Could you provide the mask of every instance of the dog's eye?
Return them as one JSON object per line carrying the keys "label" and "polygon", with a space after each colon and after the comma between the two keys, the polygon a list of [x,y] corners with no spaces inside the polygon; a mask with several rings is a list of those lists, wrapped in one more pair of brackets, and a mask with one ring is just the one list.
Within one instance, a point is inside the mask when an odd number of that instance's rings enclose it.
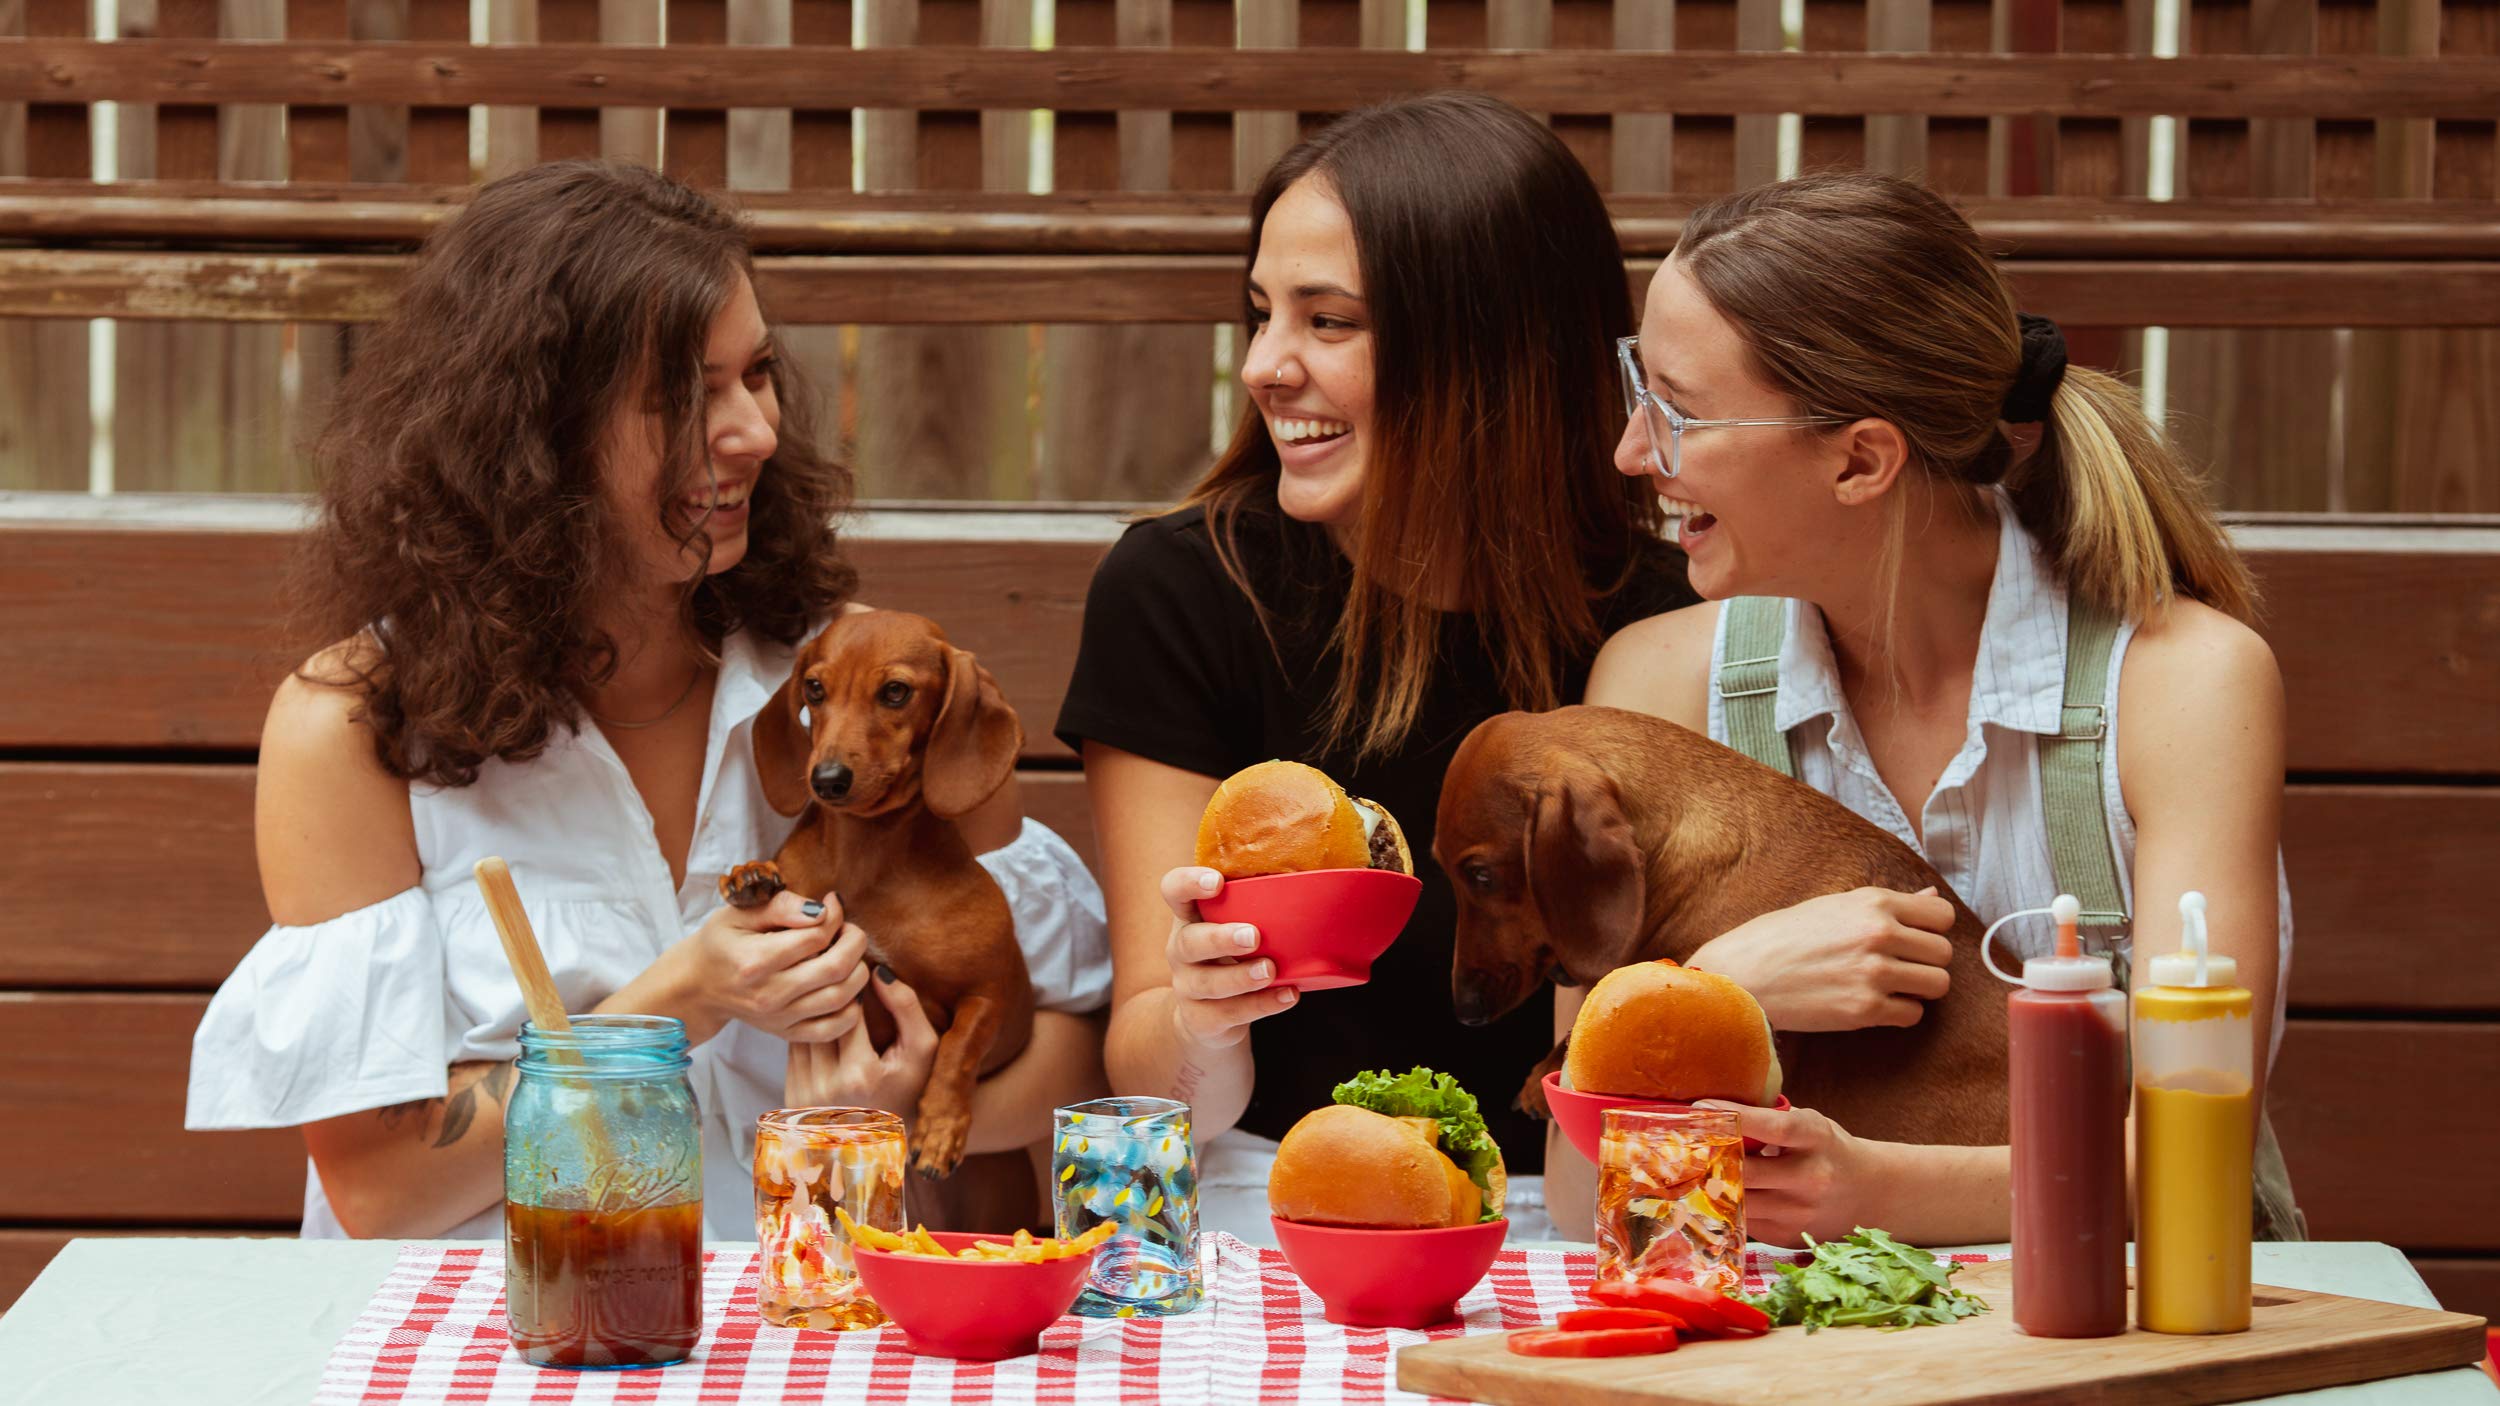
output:
{"label": "dog's eye", "polygon": [[812,705],[824,703],[826,695],[824,687],[819,680],[811,677],[804,680],[802,692],[806,702]]}
{"label": "dog's eye", "polygon": [[889,681],[880,688],[877,700],[884,706],[891,708],[899,708],[909,701],[912,695],[911,686],[899,681]]}
{"label": "dog's eye", "polygon": [[1480,861],[1471,861],[1461,866],[1461,874],[1470,887],[1480,892],[1489,892],[1495,887],[1496,877],[1491,868]]}

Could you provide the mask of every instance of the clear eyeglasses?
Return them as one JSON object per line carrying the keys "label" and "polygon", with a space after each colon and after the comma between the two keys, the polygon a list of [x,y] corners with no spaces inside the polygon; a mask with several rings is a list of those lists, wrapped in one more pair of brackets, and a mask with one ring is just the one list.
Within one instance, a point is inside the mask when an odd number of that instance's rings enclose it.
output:
{"label": "clear eyeglasses", "polygon": [[1699,419],[1684,416],[1649,389],[1639,356],[1639,336],[1617,338],[1615,345],[1625,400],[1627,417],[1641,421],[1654,471],[1662,478],[1673,479],[1680,473],[1680,442],[1686,430],[1745,427],[1800,427],[1848,423],[1839,417],[1811,416],[1749,419]]}

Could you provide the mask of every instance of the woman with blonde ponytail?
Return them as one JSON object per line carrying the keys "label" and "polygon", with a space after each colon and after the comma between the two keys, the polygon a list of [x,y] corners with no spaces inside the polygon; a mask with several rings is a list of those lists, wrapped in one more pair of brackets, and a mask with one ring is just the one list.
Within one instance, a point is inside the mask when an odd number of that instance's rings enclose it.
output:
{"label": "woman with blonde ponytail", "polygon": [[[2279,857],[2285,694],[2272,653],[2253,628],[2255,586],[2201,487],[2121,381],[2068,362],[2055,324],[2017,311],[1995,264],[1958,212],[1913,182],[1842,173],[1765,185],[1698,210],[1648,290],[1638,335],[1619,346],[1629,420],[1615,467],[1649,484],[1666,507],[1703,603],[1628,626],[1599,655],[1586,700],[1665,716],[1791,773],[1918,848],[1985,921],[2076,891],[2085,900],[2088,941],[2155,954],[2179,946],[2178,900],[2189,889],[2208,895],[2214,949],[2237,958],[2269,1056],[2278,1041],[2292,930]],[[1769,1145],[1747,1165],[1749,1227],[1758,1238],[1791,1243],[1875,1224],[1923,1244],[1999,1241],[2010,1234],[2009,1159],[2005,1146],[1912,1146],[1863,1140],[1814,1110],[1741,1110],[1743,1131]],[[1820,1031],[1913,1025],[1948,986],[1950,906],[1933,894],[1860,889],[1772,913],[1709,941],[1690,960],[1748,986],[1778,1029]],[[2255,1210],[2261,1235],[2298,1239],[2302,1226],[2269,1128],[2260,1127]],[[1549,1148],[1549,1205],[1587,1196],[1589,1172],[1565,1147]],[[2024,955],[2044,951],[2052,934],[2011,924],[2000,936]],[[1564,989],[1557,1014],[1568,1021],[1580,993]]]}

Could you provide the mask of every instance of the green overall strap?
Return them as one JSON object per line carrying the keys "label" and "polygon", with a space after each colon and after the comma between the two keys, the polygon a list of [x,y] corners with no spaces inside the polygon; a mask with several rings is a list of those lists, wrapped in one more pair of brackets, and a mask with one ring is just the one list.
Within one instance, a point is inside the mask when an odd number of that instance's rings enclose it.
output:
{"label": "green overall strap", "polygon": [[2039,749],[2046,826],[2053,872],[2061,891],[2075,895],[2082,905],[2081,924],[2086,927],[2123,928],[2129,923],[2109,836],[2103,790],[2104,749],[2108,730],[2106,700],[2110,660],[2120,623],[2116,616],[2078,597],[2070,597],[2062,720],[2059,735],[2041,738]]}
{"label": "green overall strap", "polygon": [[1797,775],[1788,741],[1775,722],[1780,658],[1785,632],[1785,600],[1773,597],[1741,597],[1728,600],[1724,656],[1717,685],[1722,704],[1729,746],[1793,779]]}

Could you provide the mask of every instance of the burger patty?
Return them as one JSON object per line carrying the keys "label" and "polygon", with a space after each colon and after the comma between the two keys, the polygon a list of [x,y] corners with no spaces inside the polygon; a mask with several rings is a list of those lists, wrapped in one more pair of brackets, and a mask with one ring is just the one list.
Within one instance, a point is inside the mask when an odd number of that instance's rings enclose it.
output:
{"label": "burger patty", "polygon": [[1368,836],[1369,858],[1369,867],[1382,870],[1403,871],[1397,844],[1391,828],[1387,825],[1375,825]]}

